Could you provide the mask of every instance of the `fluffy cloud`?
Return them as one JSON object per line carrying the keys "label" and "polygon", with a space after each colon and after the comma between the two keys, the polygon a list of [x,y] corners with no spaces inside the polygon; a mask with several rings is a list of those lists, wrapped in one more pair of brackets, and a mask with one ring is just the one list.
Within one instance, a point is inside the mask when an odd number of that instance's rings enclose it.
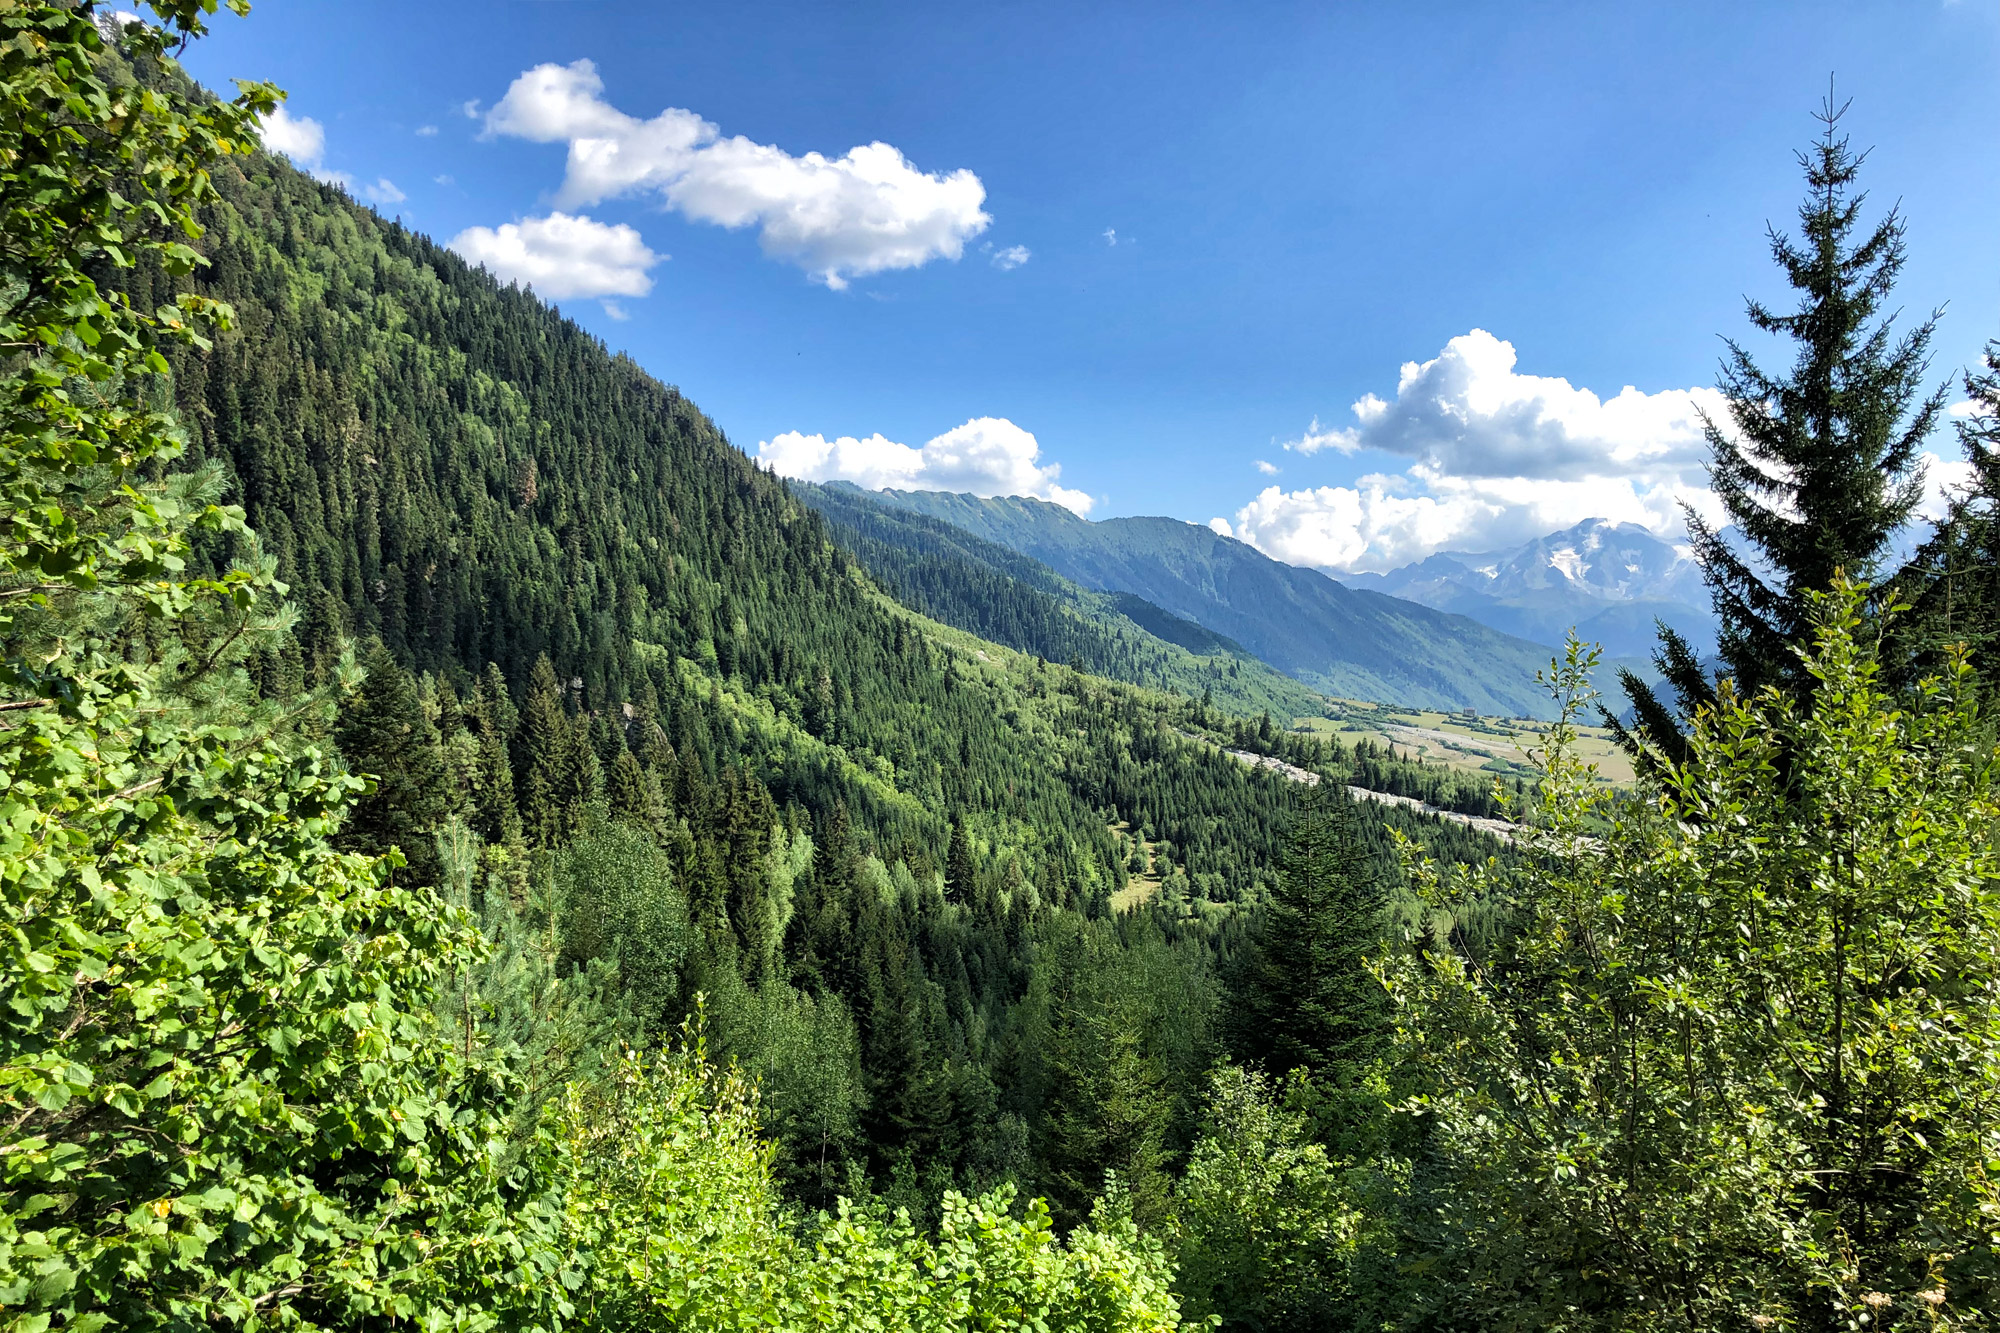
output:
{"label": "fluffy cloud", "polygon": [[874,141],[832,160],[814,151],[799,157],[743,137],[722,137],[718,128],[690,111],[670,107],[648,121],[630,116],[603,100],[603,83],[589,59],[567,65],[543,64],[521,74],[483,120],[488,133],[568,146],[567,172],[557,202],[577,207],[640,192],[657,194],[668,207],[693,220],[733,228],[757,226],[765,253],[797,265],[836,290],[856,276],[919,266],[936,258],[959,259],[966,242],[988,226],[983,183],[968,169],[942,174],[921,172],[891,145]]}
{"label": "fluffy cloud", "polygon": [[309,117],[294,116],[280,103],[270,114],[260,119],[260,131],[264,147],[270,151],[282,154],[322,183],[340,186],[380,207],[404,202],[408,196],[386,177],[378,177],[375,182],[358,184],[349,173],[324,167],[325,133],[322,123]]}
{"label": "fluffy cloud", "polygon": [[1010,271],[1027,263],[1031,257],[1031,252],[1026,246],[1014,245],[994,252],[991,258],[992,264],[1003,271]]}
{"label": "fluffy cloud", "polygon": [[1282,560],[1340,571],[1385,570],[1445,548],[1483,549],[1502,546],[1592,517],[1639,523],[1665,533],[1680,528],[1682,503],[1719,518],[1706,482],[1701,412],[1726,419],[1724,400],[1712,387],[1645,393],[1629,386],[1607,400],[1562,378],[1519,374],[1514,346],[1478,329],[1451,340],[1434,360],[1404,364],[1393,402],[1368,393],[1353,405],[1354,425],[1328,430],[1317,421],[1285,448],[1301,454],[1372,451],[1410,461],[1402,472],[1368,474],[1347,485],[1288,491],[1269,486],[1220,528]]}
{"label": "fluffy cloud", "polygon": [[1404,363],[1393,403],[1369,393],[1351,407],[1358,424],[1341,430],[1322,430],[1316,419],[1306,435],[1286,448],[1308,454],[1330,447],[1347,454],[1366,448],[1411,458],[1419,465],[1441,473],[1488,477],[1566,477],[1668,471],[1677,473],[1706,459],[1699,413],[1723,414],[1724,401],[1714,389],[1671,390],[1649,396],[1629,386],[1608,401],[1561,378],[1517,374],[1515,347],[1480,329],[1451,340],[1433,361]]}
{"label": "fluffy cloud", "polygon": [[1971,462],[1961,456],[1945,457],[1931,451],[1925,451],[1919,455],[1924,467],[1924,495],[1919,503],[1917,513],[1924,520],[1934,523],[1946,516],[1953,500],[1960,497],[1976,483],[1976,472]]}
{"label": "fluffy cloud", "polygon": [[[1322,427],[1318,417],[1314,416],[1300,438],[1285,442],[1283,446],[1286,450],[1310,455],[1327,447],[1346,455],[1360,448],[1358,433],[1351,429],[1328,430]],[[1353,407],[1358,416],[1365,405],[1380,401],[1369,395]]]}
{"label": "fluffy cloud", "polygon": [[324,128],[320,122],[308,117],[294,117],[282,102],[259,121],[263,143],[268,150],[285,155],[301,168],[312,171],[318,167],[324,154],[325,142]]}
{"label": "fluffy cloud", "polygon": [[547,299],[630,297],[646,296],[654,282],[647,271],[668,257],[650,251],[636,230],[628,226],[603,224],[585,216],[556,213],[494,228],[471,227],[450,240],[449,247],[474,264],[481,264],[501,278],[522,282]]}
{"label": "fluffy cloud", "polygon": [[1084,515],[1093,505],[1092,496],[1059,485],[1060,464],[1041,464],[1039,444],[1031,433],[1003,418],[974,418],[917,448],[888,440],[879,433],[863,439],[843,437],[830,441],[821,435],[787,432],[758,445],[758,459],[784,476],[813,481],[847,480],[868,489],[905,489],[968,492],[981,496],[1024,495],[1052,501]]}

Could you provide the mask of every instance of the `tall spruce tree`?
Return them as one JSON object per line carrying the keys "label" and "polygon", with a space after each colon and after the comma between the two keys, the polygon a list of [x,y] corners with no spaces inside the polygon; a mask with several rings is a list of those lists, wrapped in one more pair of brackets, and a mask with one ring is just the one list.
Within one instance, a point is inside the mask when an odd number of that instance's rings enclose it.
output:
{"label": "tall spruce tree", "polygon": [[563,706],[561,685],[546,653],[534,665],[516,739],[521,780],[518,785],[524,830],[530,845],[549,848],[566,841],[573,831],[572,806],[577,803],[577,760],[589,753],[587,736],[572,736],[574,728]]}
{"label": "tall spruce tree", "polygon": [[378,856],[398,846],[409,863],[403,877],[420,884],[439,884],[440,864],[435,839],[450,817],[464,812],[444,761],[438,732],[425,713],[415,681],[378,639],[369,642],[360,660],[367,674],[359,689],[343,704],[335,732],[336,743],[354,771],[375,778],[375,787],[357,800],[338,840],[343,846]]}
{"label": "tall spruce tree", "polygon": [[[1869,590],[1881,590],[1894,575],[1882,567],[1894,534],[1909,519],[1922,494],[1917,450],[1938,423],[1945,388],[1923,394],[1937,312],[1898,339],[1888,301],[1905,259],[1904,220],[1895,208],[1864,232],[1860,215],[1866,196],[1855,187],[1863,160],[1838,127],[1847,107],[1829,97],[1817,115],[1823,133],[1799,159],[1809,188],[1799,210],[1800,236],[1769,232],[1771,254],[1799,302],[1784,314],[1752,298],[1746,314],[1754,329],[1789,340],[1797,348],[1793,367],[1781,376],[1764,371],[1745,347],[1730,339],[1718,383],[1729,404],[1728,423],[1706,419],[1712,485],[1740,542],[1689,511],[1689,536],[1719,617],[1718,650],[1723,671],[1743,693],[1770,685],[1801,694],[1811,687],[1791,648],[1809,633],[1809,595],[1830,587],[1839,572]],[[1656,661],[1678,701],[1676,710],[1628,670],[1620,676],[1634,707],[1635,727],[1612,726],[1635,753],[1650,746],[1677,759],[1686,753],[1681,721],[1715,700],[1715,684],[1691,643],[1664,626]]]}
{"label": "tall spruce tree", "polygon": [[945,878],[947,900],[955,903],[973,904],[977,897],[976,873],[969,838],[962,817],[953,821],[947,854]]}
{"label": "tall spruce tree", "polygon": [[1383,872],[1361,840],[1351,800],[1327,791],[1294,818],[1280,850],[1278,883],[1260,921],[1234,997],[1235,1046],[1242,1058],[1280,1074],[1301,1067],[1340,1086],[1352,1086],[1383,1046],[1390,1026],[1384,990],[1368,966],[1368,953],[1382,940],[1388,889]]}

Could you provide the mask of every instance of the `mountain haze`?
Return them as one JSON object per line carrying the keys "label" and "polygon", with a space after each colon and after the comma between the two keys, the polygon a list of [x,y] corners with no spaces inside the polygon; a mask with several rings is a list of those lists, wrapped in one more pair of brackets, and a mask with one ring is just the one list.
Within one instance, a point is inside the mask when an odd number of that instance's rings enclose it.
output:
{"label": "mountain haze", "polygon": [[1024,497],[990,498],[931,491],[863,491],[844,488],[878,503],[933,517],[1026,555],[1090,590],[1125,592],[1236,642],[1276,668],[1328,694],[1444,709],[1473,708],[1488,714],[1538,716],[1549,706],[1533,674],[1549,660],[1550,649],[1474,621],[1382,593],[1348,588],[1320,573],[1283,564],[1230,537],[1178,520],[1148,516],[1089,522],[1059,505]]}

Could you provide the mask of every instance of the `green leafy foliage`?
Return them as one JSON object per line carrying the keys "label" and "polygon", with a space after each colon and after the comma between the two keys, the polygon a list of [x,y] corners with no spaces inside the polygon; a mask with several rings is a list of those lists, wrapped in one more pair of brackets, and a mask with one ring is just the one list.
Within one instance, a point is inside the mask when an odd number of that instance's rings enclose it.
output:
{"label": "green leafy foliage", "polygon": [[1201,1130],[1176,1193],[1178,1286],[1193,1313],[1217,1315],[1225,1328],[1302,1330],[1336,1328],[1353,1303],[1350,1269],[1365,1220],[1352,1187],[1322,1145],[1313,1141],[1305,1116],[1283,1104],[1282,1091],[1261,1074],[1225,1066],[1213,1074]]}
{"label": "green leafy foliage", "polygon": [[942,1328],[1073,1330],[1077,1333],[1169,1333],[1182,1327],[1163,1249],[1106,1209],[1092,1225],[1059,1239],[1038,1202],[1017,1213],[1009,1190],[978,1199],[947,1193],[935,1237],[924,1235],[903,1215],[846,1205],[795,1232],[778,1203],[751,1084],[708,1063],[698,1043],[650,1061],[628,1056],[607,1083],[588,1092],[573,1092],[557,1117],[569,1172],[565,1188],[579,1260],[591,1274],[583,1313],[593,1327],[691,1330],[852,1328],[923,1333]]}
{"label": "green leafy foliage", "polygon": [[[327,841],[359,784],[286,732],[314,703],[296,699],[291,715],[251,706],[241,660],[286,621],[269,606],[281,591],[234,511],[205,502],[202,487],[147,479],[180,445],[169,417],[145,405],[144,378],[166,368],[158,347],[223,324],[227,308],[192,297],[149,315],[100,290],[88,270],[149,262],[186,272],[213,163],[252,146],[250,117],[273,103],[261,85],[224,104],[123,81],[87,8],[20,4],[0,11],[0,212],[8,241],[7,338],[16,352],[0,390],[0,486],[11,522],[0,548],[0,776],[0,890],[9,992],[0,1016],[0,1298],[15,1329],[179,1326],[269,1320],[310,1325],[415,1316],[474,1324],[542,1308],[547,1213],[497,1167],[501,1083],[438,1040],[426,1006],[441,975],[483,948],[470,922],[427,890],[393,886],[386,863],[334,851]],[[202,5],[156,4],[165,27],[126,23],[118,40],[125,59],[169,75],[168,43],[200,35]],[[190,577],[191,541],[231,533],[245,538],[245,563]]]}
{"label": "green leafy foliage", "polygon": [[[1573,649],[1525,841],[1503,856],[1458,826],[1326,797],[1246,756],[1488,813],[1497,800],[1369,747],[1345,748],[1214,706],[1290,697],[1213,636],[1148,605],[1089,593],[959,532],[847,508],[832,528],[738,455],[692,407],[533,301],[247,148],[268,88],[222,103],[195,94],[165,57],[207,11],[156,5],[165,28],[52,4],[0,7],[0,193],[16,276],[0,458],[10,523],[0,554],[0,888],[10,984],[0,1028],[0,1308],[20,1333],[110,1326],[1179,1330],[1193,1318],[1243,1328],[1969,1328],[1991,1322],[2000,1218],[2000,912],[1995,763],[1966,655],[1925,639],[1938,678],[1893,695],[1865,588],[1790,586],[1817,637],[1756,690],[1721,687],[1634,800],[1604,791],[1571,748],[1593,661]],[[1889,349],[1878,327],[1858,350],[1896,414],[1909,405],[1922,334]],[[1184,584],[1197,568],[1140,527],[1096,553]],[[1895,270],[1894,226],[1860,245],[1859,329]],[[1399,902],[1383,854],[1396,837],[1424,840],[1405,860],[1423,903]],[[1091,644],[1122,683],[1042,660],[1057,644]],[[1901,501],[1836,485],[1860,536]],[[193,431],[193,467],[150,379],[165,370]],[[1822,268],[1852,210],[1808,225]],[[893,602],[884,584],[947,620],[1000,634],[1018,653]],[[1226,1037],[1269,1073],[1217,1065]],[[234,484],[270,542],[219,501]]]}
{"label": "green leafy foliage", "polygon": [[[1599,1328],[1709,1327],[1746,1320],[1760,1327],[1975,1327],[1991,1315],[1997,1270],[1992,1245],[2000,1123],[1993,1094],[2000,1051],[2000,865],[1994,851],[1995,753],[1969,703],[1963,664],[1902,705],[1885,693],[1863,629],[1863,591],[1848,583],[1815,598],[1815,642],[1797,660],[1816,685],[1809,699],[1721,692],[1716,710],[1697,715],[1686,761],[1664,764],[1648,800],[1621,806],[1597,792],[1555,731],[1533,852],[1505,873],[1421,877],[1434,902],[1447,909],[1471,895],[1510,903],[1509,931],[1483,948],[1436,938],[1386,964],[1399,1004],[1399,1042],[1430,1084],[1417,1103],[1445,1165],[1430,1203],[1440,1253],[1429,1308],[1502,1324]],[[1574,649],[1557,678],[1569,715],[1585,705],[1585,655]]]}

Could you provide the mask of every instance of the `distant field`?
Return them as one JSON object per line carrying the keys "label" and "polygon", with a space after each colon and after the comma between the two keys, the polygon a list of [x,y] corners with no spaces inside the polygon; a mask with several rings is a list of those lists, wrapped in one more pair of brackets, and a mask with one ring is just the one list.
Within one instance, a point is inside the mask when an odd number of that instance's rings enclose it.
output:
{"label": "distant field", "polygon": [[[1470,772],[1488,772],[1500,776],[1533,776],[1534,770],[1528,752],[1541,746],[1548,723],[1521,718],[1498,718],[1413,709],[1349,700],[1330,700],[1329,711],[1338,717],[1300,717],[1293,725],[1297,731],[1333,736],[1349,746],[1361,738],[1396,747],[1397,752]],[[1601,780],[1618,786],[1632,782],[1634,774],[1628,759],[1602,727],[1582,727],[1578,748],[1584,761],[1596,764]]]}

